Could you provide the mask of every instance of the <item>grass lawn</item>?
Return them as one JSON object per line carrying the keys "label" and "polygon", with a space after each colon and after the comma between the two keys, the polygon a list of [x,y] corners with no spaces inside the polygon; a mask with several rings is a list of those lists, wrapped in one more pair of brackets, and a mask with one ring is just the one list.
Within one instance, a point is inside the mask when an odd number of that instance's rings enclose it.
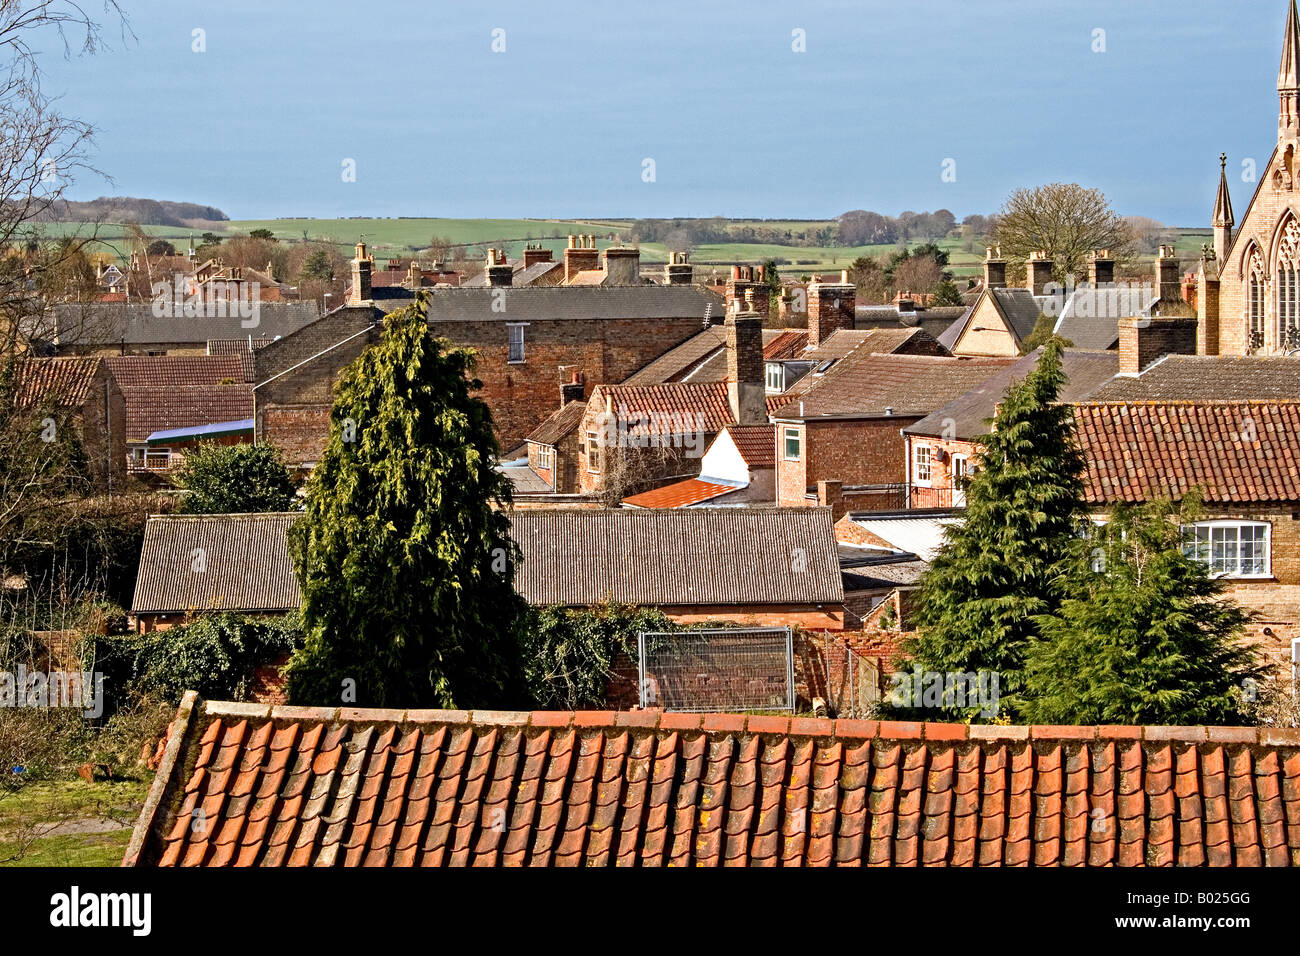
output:
{"label": "grass lawn", "polygon": [[29,784],[16,793],[0,797],[0,866],[21,867],[118,866],[151,783],[149,779],[99,781],[89,784],[80,779]]}

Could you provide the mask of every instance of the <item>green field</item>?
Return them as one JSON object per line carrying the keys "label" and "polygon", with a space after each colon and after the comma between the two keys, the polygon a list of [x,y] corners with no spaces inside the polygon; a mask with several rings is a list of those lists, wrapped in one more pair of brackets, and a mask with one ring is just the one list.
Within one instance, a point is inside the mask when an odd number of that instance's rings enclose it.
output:
{"label": "green field", "polygon": [[110,867],[119,865],[149,787],[149,779],[135,779],[88,782],[76,779],[31,784],[0,799],[0,866],[93,866]]}
{"label": "green field", "polygon": [[[510,257],[520,257],[525,243],[541,244],[560,256],[570,233],[595,234],[599,248],[631,238],[632,221],[622,220],[380,218],[300,219],[234,220],[199,228],[143,226],[148,235],[169,240],[181,251],[206,230],[226,236],[246,234],[256,229],[269,229],[276,238],[286,242],[314,241],[335,243],[348,259],[356,242],[362,238],[378,258],[408,257],[426,250],[434,236],[446,238],[476,259],[488,245],[505,249]],[[858,256],[886,256],[900,248],[897,243],[851,247],[810,247],[738,242],[698,245],[691,251],[691,262],[703,267],[776,260],[787,276],[847,268]],[[48,235],[95,236],[92,251],[104,251],[125,261],[129,250],[128,231],[120,224],[53,223],[42,227]],[[968,239],[944,238],[936,243],[949,253],[949,267],[958,278],[979,274],[983,247]],[[1180,256],[1189,264],[1199,255],[1202,244],[1211,241],[1210,229],[1181,229],[1176,245]],[[829,225],[831,221],[801,222],[734,220],[736,226],[752,225],[773,228],[816,228]],[[667,262],[668,251],[660,242],[642,242],[643,261],[651,264]]]}

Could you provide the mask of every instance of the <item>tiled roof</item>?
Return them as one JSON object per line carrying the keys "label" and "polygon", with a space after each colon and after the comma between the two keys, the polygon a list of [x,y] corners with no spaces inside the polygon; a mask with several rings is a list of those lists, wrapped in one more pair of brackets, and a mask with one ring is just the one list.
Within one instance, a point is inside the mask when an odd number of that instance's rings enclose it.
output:
{"label": "tiled roof", "polygon": [[807,346],[809,335],[807,329],[789,329],[780,331],[769,340],[765,329],[763,354],[765,360],[774,361],[798,358]]}
{"label": "tiled roof", "polygon": [[725,347],[725,334],[722,326],[713,326],[692,336],[646,365],[623,382],[628,385],[649,385],[679,380],[702,362]]}
{"label": "tiled roof", "polygon": [[1123,287],[1095,289],[1088,286],[1075,289],[1064,303],[1053,331],[1079,349],[1109,349],[1116,346],[1119,336],[1119,316],[1149,315],[1158,302],[1158,293],[1137,288],[1130,290]]}
{"label": "tiled roof", "polygon": [[770,467],[775,465],[775,424],[745,426],[731,425],[726,429],[742,458],[749,467]]}
{"label": "tiled roof", "polygon": [[134,613],[159,613],[214,609],[233,611],[287,611],[300,607],[301,597],[287,545],[287,529],[299,515],[292,513],[150,516],[146,524],[132,609]]}
{"label": "tiled roof", "polygon": [[1232,399],[1237,400],[1300,400],[1300,357],[1166,355],[1150,365],[1139,374],[1119,376],[1094,393],[1093,398],[1099,401],[1184,401]]}
{"label": "tiled roof", "polygon": [[554,487],[543,479],[527,465],[510,465],[500,467],[500,471],[511,483],[513,493],[522,495],[554,492]]}
{"label": "tiled roof", "polygon": [[1015,360],[1009,359],[961,359],[948,357],[896,354],[884,355],[871,354],[843,359],[792,400],[786,395],[786,403],[773,414],[778,418],[852,417],[886,414],[889,408],[894,415],[926,415],[978,385]]}
{"label": "tiled roof", "polygon": [[170,387],[220,384],[224,381],[239,383],[244,381],[244,368],[239,354],[223,355],[172,355],[156,356],[134,355],[104,357],[105,362],[122,388],[156,386]]}
{"label": "tiled roof", "polygon": [[623,499],[625,505],[649,509],[679,508],[703,503],[740,490],[742,486],[727,484],[692,478],[633,495]]}
{"label": "tiled roof", "polygon": [[78,407],[86,402],[90,389],[100,368],[101,359],[89,357],[24,358],[15,363],[15,402],[19,407],[44,402],[52,395],[56,404],[66,407]]}
{"label": "tiled roof", "polygon": [[[987,423],[1013,381],[1023,380],[1036,365],[1043,352],[1040,348],[998,371],[973,388],[904,430],[908,434],[932,436],[946,436],[951,440],[971,440],[987,434],[990,427]],[[1066,348],[1062,354],[1062,365],[1066,380],[1058,397],[1061,402],[1078,402],[1095,396],[1118,371],[1118,354],[1113,351],[1086,351]]]}
{"label": "tiled roof", "polygon": [[1147,501],[1162,497],[1179,500],[1192,488],[1199,487],[1205,501],[1219,503],[1300,502],[1300,402],[1172,402],[1164,403],[1084,403],[1074,406],[1077,440],[1087,462],[1085,495],[1091,503]]}
{"label": "tiled roof", "polygon": [[241,317],[238,311],[224,317],[154,316],[152,303],[137,303],[53,306],[49,320],[51,337],[60,329],[88,330],[93,342],[108,344],[146,345],[179,342],[205,343],[212,339],[247,337],[250,332],[259,336],[281,336],[297,330],[319,318],[319,309],[315,302],[260,302],[256,326],[249,327],[242,324],[253,319]]}
{"label": "tiled roof", "polygon": [[[791,385],[786,392],[787,399],[802,395],[821,382],[825,376],[842,364],[864,360],[875,354],[925,354],[933,340],[922,328],[882,327],[878,328],[841,329],[833,333],[816,348],[808,350],[797,357],[814,364],[814,370]],[[820,372],[814,371],[827,362],[831,363]],[[941,353],[947,355],[946,349]]]}
{"label": "tiled roof", "polygon": [[655,606],[700,605],[838,604],[843,599],[830,509],[800,508],[693,508],[669,510],[601,510],[545,509],[512,513],[512,535],[524,554],[515,579],[516,589],[533,605],[588,606],[611,600],[621,603]]}
{"label": "tiled roof", "polygon": [[609,287],[533,286],[505,290],[506,311],[502,312],[497,302],[497,288],[435,288],[429,291],[429,321],[538,321],[571,319],[670,318],[704,318],[707,312],[714,316],[724,315],[724,304],[721,298],[694,286],[637,285]]}
{"label": "tiled roof", "polygon": [[124,866],[830,866],[834,865],[1289,866],[1300,864],[1300,729],[1183,727],[1023,727],[668,713],[420,711],[285,707],[203,701],[190,692],[182,698],[156,775],[124,856]]}
{"label": "tiled roof", "polygon": [[221,339],[210,339],[207,343],[207,355],[241,355],[269,345],[275,339],[263,336],[251,338],[251,350],[249,338]]}
{"label": "tiled roof", "polygon": [[574,400],[570,402],[547,418],[527,436],[525,440],[553,446],[577,428],[581,422],[587,406],[587,401]]}
{"label": "tiled roof", "polygon": [[242,384],[128,387],[122,389],[126,404],[126,441],[143,442],[152,433],[163,430],[239,420],[255,417],[253,387]]}
{"label": "tiled roof", "polygon": [[[615,415],[643,416],[651,422],[630,427],[628,434],[635,435],[653,430],[653,415],[672,416],[671,421],[675,424],[689,425],[693,433],[697,421],[701,432],[715,433],[734,422],[728,398],[727,382],[672,382],[650,385],[598,385],[588,402],[603,410],[608,397]],[[770,395],[765,401],[768,412],[785,403],[785,398]]]}

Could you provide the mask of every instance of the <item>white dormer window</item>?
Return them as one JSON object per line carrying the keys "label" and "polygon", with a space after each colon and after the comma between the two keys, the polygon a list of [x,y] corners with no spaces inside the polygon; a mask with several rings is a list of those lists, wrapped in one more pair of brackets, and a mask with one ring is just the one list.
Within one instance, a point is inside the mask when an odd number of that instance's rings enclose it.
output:
{"label": "white dormer window", "polygon": [[784,391],[784,369],[781,363],[777,362],[770,362],[766,364],[766,390],[769,392],[778,393]]}

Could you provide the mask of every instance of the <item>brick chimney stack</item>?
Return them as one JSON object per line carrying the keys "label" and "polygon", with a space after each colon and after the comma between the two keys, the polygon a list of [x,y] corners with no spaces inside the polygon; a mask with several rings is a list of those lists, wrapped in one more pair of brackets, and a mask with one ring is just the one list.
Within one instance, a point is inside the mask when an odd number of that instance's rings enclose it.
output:
{"label": "brick chimney stack", "polygon": [[356,246],[356,256],[351,264],[352,270],[352,281],[347,300],[347,305],[357,305],[372,300],[372,280],[373,258],[368,255],[365,243],[359,241]]}
{"label": "brick chimney stack", "polygon": [[579,366],[561,366],[560,404],[561,408],[573,401],[580,401],[584,398],[585,390],[585,384]]}
{"label": "brick chimney stack", "polygon": [[1089,256],[1089,282],[1095,288],[1105,285],[1113,284],[1115,275],[1115,263],[1110,254],[1110,250],[1096,250]]}
{"label": "brick chimney stack", "polygon": [[1197,319],[1192,317],[1154,316],[1149,318],[1131,316],[1119,319],[1119,373],[1124,374],[1137,374],[1163,355],[1172,354],[1197,354]]}
{"label": "brick chimney stack", "polygon": [[599,268],[599,253],[595,246],[594,236],[580,236],[569,235],[567,247],[564,254],[564,280],[567,285],[579,271],[592,270]]}
{"label": "brick chimney stack", "polygon": [[1174,245],[1161,244],[1155,266],[1155,278],[1162,303],[1171,305],[1182,301],[1181,269]]}
{"label": "brick chimney stack", "polygon": [[[749,302],[762,318],[766,320],[769,310],[769,301],[762,284],[763,272],[762,268],[748,265],[733,265],[731,275],[726,284],[725,296],[728,312]],[[747,295],[752,292],[752,296]]]}
{"label": "brick chimney stack", "polygon": [[666,270],[666,280],[668,285],[690,285],[693,280],[693,267],[687,262],[687,254],[683,252],[669,252],[670,258]]}
{"label": "brick chimney stack", "polygon": [[535,246],[530,244],[525,247],[523,254],[523,258],[524,268],[528,268],[538,263],[553,261],[553,254],[551,250],[543,247],[539,244]]}
{"label": "brick chimney stack", "polygon": [[727,356],[728,400],[735,423],[743,425],[762,424],[767,421],[762,331],[762,316],[755,310],[754,295],[752,289],[747,295],[743,310],[739,308],[730,309],[724,322]]}
{"label": "brick chimney stack", "polygon": [[1006,262],[1002,257],[1000,247],[986,247],[986,259],[984,263],[984,277],[985,289],[1006,288]]}
{"label": "brick chimney stack", "polygon": [[508,287],[512,285],[513,277],[513,269],[507,259],[503,250],[497,249],[490,249],[489,251],[486,270],[488,285],[492,287]]}
{"label": "brick chimney stack", "polygon": [[1046,286],[1052,279],[1053,260],[1049,258],[1046,251],[1039,250],[1031,253],[1026,265],[1026,286],[1033,295],[1038,296],[1046,294]]}
{"label": "brick chimney stack", "polygon": [[604,255],[606,279],[604,284],[619,286],[640,285],[640,254],[638,249],[622,246],[614,246],[606,249]]}
{"label": "brick chimney stack", "polygon": [[809,345],[815,348],[838,329],[851,329],[855,327],[856,293],[854,285],[846,281],[837,282],[824,282],[814,278],[807,289]]}

